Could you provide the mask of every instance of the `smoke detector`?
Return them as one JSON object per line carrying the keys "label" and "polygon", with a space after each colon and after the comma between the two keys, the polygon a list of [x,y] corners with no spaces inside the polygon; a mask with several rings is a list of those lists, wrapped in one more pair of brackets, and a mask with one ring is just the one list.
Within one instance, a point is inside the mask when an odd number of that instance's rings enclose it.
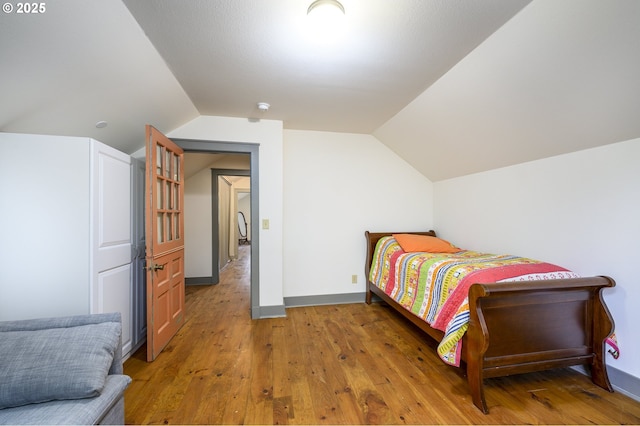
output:
{"label": "smoke detector", "polygon": [[267,112],[270,107],[270,104],[265,102],[258,102],[257,105],[258,109],[263,112]]}

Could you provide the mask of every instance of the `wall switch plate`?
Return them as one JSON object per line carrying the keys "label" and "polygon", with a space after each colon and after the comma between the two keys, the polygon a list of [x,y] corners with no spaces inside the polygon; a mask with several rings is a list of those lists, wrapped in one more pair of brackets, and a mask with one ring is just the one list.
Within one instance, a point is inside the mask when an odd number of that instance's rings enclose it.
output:
{"label": "wall switch plate", "polygon": [[265,230],[269,229],[269,219],[263,219],[262,222],[262,229],[266,229]]}
{"label": "wall switch plate", "polygon": [[352,284],[357,284],[358,278],[358,276],[356,275],[352,275]]}

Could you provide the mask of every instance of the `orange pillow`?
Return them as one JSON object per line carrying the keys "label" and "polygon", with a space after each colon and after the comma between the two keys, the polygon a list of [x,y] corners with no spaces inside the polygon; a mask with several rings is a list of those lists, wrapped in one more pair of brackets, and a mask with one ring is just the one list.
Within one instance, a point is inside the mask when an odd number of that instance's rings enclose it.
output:
{"label": "orange pillow", "polygon": [[455,253],[461,251],[461,249],[457,248],[447,241],[441,239],[433,236],[410,234],[393,234],[393,236],[401,247],[404,252],[418,252],[441,253]]}

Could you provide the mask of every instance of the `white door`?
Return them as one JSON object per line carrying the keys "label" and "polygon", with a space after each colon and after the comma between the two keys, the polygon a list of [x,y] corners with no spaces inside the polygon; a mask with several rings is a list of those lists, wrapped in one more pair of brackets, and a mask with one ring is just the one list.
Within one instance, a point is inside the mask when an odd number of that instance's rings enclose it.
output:
{"label": "white door", "polygon": [[91,156],[91,243],[90,269],[92,278],[91,295],[91,313],[120,312],[122,317],[122,334],[123,356],[127,356],[131,350],[132,335],[131,286],[131,259],[132,255],[131,232],[131,157],[97,141],[92,141]]}

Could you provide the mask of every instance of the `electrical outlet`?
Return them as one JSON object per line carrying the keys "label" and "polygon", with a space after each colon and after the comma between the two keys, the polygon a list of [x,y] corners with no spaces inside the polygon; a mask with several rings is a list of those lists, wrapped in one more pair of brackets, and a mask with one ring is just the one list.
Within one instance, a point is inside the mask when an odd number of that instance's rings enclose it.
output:
{"label": "electrical outlet", "polygon": [[352,284],[357,284],[358,278],[358,276],[356,275],[352,275]]}

